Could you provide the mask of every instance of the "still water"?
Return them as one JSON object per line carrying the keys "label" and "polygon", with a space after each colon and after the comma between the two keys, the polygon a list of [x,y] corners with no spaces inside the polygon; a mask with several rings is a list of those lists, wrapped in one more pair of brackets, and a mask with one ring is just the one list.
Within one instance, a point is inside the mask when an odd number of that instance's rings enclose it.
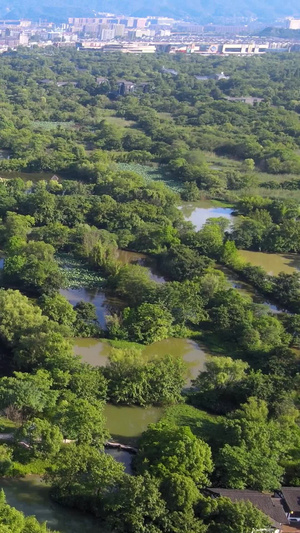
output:
{"label": "still water", "polygon": [[52,501],[49,496],[49,489],[46,484],[42,482],[39,476],[31,475],[20,479],[0,479],[0,489],[4,490],[8,504],[15,507],[26,515],[35,515],[37,519],[41,522],[47,521],[48,528],[52,531],[58,530],[61,533],[105,533],[98,521],[92,517],[75,510],[60,506]]}
{"label": "still water", "polygon": [[[142,354],[145,359],[151,359],[168,354],[175,357],[181,357],[187,365],[186,386],[204,369],[206,359],[209,354],[208,350],[200,344],[190,339],[170,338],[142,347]],[[106,340],[102,340],[87,338],[75,338],[74,353],[81,356],[83,362],[89,363],[93,366],[104,366],[107,364],[110,352],[112,348]]]}
{"label": "still water", "polygon": [[112,314],[117,307],[121,305],[120,301],[116,299],[107,297],[103,290],[95,289],[82,288],[78,289],[72,289],[61,289],[59,294],[63,295],[74,307],[79,301],[89,302],[95,305],[97,318],[101,327],[104,329],[106,328],[106,316]]}
{"label": "still water", "polygon": [[[63,295],[74,307],[79,301],[89,302],[95,305],[97,317],[100,325],[102,329],[106,329],[106,317],[121,309],[125,304],[121,300],[106,293],[102,290],[96,288],[92,289],[82,287],[78,289],[61,289],[59,294]],[[147,268],[150,279],[158,283],[164,283],[165,279],[157,273],[157,267],[154,259],[144,254],[130,251],[118,250],[117,259],[123,264],[138,264]]]}
{"label": "still water", "polygon": [[117,259],[123,264],[136,264],[147,268],[149,275],[150,279],[158,283],[165,283],[165,278],[159,274],[156,262],[154,258],[142,253],[124,250],[119,249],[117,253]]}
{"label": "still water", "polygon": [[186,221],[192,222],[198,232],[200,230],[209,218],[216,218],[223,217],[227,219],[232,222],[234,218],[232,214],[232,208],[228,207],[222,207],[214,206],[212,202],[208,200],[202,200],[204,201],[191,202],[187,202],[183,204],[179,207]]}
{"label": "still water", "polygon": [[[49,181],[52,177],[54,174],[54,172],[32,172],[10,171],[1,171],[0,176],[7,179],[18,178],[20,178],[27,182],[28,181],[37,182],[42,180]],[[0,157],[1,160],[4,157]]]}
{"label": "still water", "polygon": [[300,255],[287,253],[285,254],[275,254],[259,252],[244,250],[238,250],[242,258],[256,266],[260,266],[264,268],[268,274],[273,275],[277,275],[281,272],[291,274],[300,270]]}
{"label": "still water", "polygon": [[237,274],[226,267],[220,264],[217,268],[222,271],[225,275],[229,284],[234,288],[238,290],[243,296],[250,296],[254,303],[266,305],[272,313],[280,313],[284,311],[279,307],[270,301],[265,299],[255,288],[246,282],[240,279]]}
{"label": "still water", "polygon": [[[150,407],[148,408],[106,405],[105,409],[105,413],[107,421],[107,428],[114,439],[123,443],[132,442],[146,429],[149,424],[158,421],[162,413],[162,409],[158,407]],[[207,350],[202,346],[190,339],[183,339],[169,338],[149,345],[142,348],[142,354],[146,359],[150,359],[164,355],[169,354],[175,357],[180,357],[187,363],[186,386],[190,385],[192,380],[204,369],[206,359],[209,354]],[[107,364],[110,351],[112,349],[107,341],[100,341],[96,339],[75,339],[74,353],[81,356],[83,361],[95,366],[103,366]]]}
{"label": "still water", "polygon": [[158,422],[161,417],[164,409],[160,407],[146,407],[146,408],[135,406],[118,406],[110,404],[106,404],[104,411],[107,421],[107,428],[114,441],[129,444],[134,444],[136,440],[147,428],[149,424]]}

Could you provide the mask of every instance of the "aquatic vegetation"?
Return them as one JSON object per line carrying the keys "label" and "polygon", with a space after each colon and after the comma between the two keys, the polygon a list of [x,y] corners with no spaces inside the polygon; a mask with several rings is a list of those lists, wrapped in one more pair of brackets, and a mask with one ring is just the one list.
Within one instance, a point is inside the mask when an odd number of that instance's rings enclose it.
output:
{"label": "aquatic vegetation", "polygon": [[173,180],[166,174],[162,166],[155,166],[145,165],[137,163],[117,163],[118,167],[122,170],[136,173],[142,176],[147,182],[154,181],[160,181],[173,190],[179,192],[183,189],[180,183]]}
{"label": "aquatic vegetation", "polygon": [[104,278],[95,271],[91,270],[85,262],[69,254],[60,254],[55,257],[60,267],[63,271],[66,277],[67,283],[67,288],[73,289],[88,288],[95,288],[100,286],[104,282]]}

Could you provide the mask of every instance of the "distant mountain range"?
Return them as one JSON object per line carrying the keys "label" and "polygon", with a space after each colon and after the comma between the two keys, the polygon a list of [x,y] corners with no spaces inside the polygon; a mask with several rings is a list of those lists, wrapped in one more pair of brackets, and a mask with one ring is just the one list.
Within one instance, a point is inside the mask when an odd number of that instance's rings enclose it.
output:
{"label": "distant mountain range", "polygon": [[265,1],[257,0],[156,0],[144,0],[108,0],[0,0],[0,18],[14,19],[19,18],[28,18],[36,20],[40,18],[55,21],[64,21],[69,16],[95,16],[97,12],[106,12],[136,16],[167,16],[179,19],[194,20],[200,23],[205,23],[232,17],[256,17],[261,21],[269,22],[280,17],[291,16],[295,14],[300,14],[299,0],[269,0]]}

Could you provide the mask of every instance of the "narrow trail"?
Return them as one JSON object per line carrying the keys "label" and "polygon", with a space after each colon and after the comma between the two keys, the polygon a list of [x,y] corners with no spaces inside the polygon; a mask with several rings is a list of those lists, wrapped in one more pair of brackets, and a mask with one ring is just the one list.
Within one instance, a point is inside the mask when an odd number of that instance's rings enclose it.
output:
{"label": "narrow trail", "polygon": [[[129,453],[136,454],[138,451],[138,449],[134,447],[116,442],[111,441],[107,441],[104,445],[105,448],[109,448],[114,449],[125,451]],[[0,441],[10,441],[14,440],[14,434],[12,433],[0,433]],[[24,441],[19,441],[20,445],[26,448],[30,448],[30,445]],[[66,439],[65,439],[63,439],[63,444],[69,444],[77,441],[74,440]]]}

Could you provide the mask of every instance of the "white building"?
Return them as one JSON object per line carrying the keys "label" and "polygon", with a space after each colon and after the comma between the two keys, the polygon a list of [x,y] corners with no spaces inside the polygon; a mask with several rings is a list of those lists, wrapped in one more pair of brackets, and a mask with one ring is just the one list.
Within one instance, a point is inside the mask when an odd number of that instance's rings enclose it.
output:
{"label": "white building", "polygon": [[300,18],[296,19],[297,18],[291,18],[287,20],[288,28],[288,29],[297,30],[299,30],[300,28]]}

